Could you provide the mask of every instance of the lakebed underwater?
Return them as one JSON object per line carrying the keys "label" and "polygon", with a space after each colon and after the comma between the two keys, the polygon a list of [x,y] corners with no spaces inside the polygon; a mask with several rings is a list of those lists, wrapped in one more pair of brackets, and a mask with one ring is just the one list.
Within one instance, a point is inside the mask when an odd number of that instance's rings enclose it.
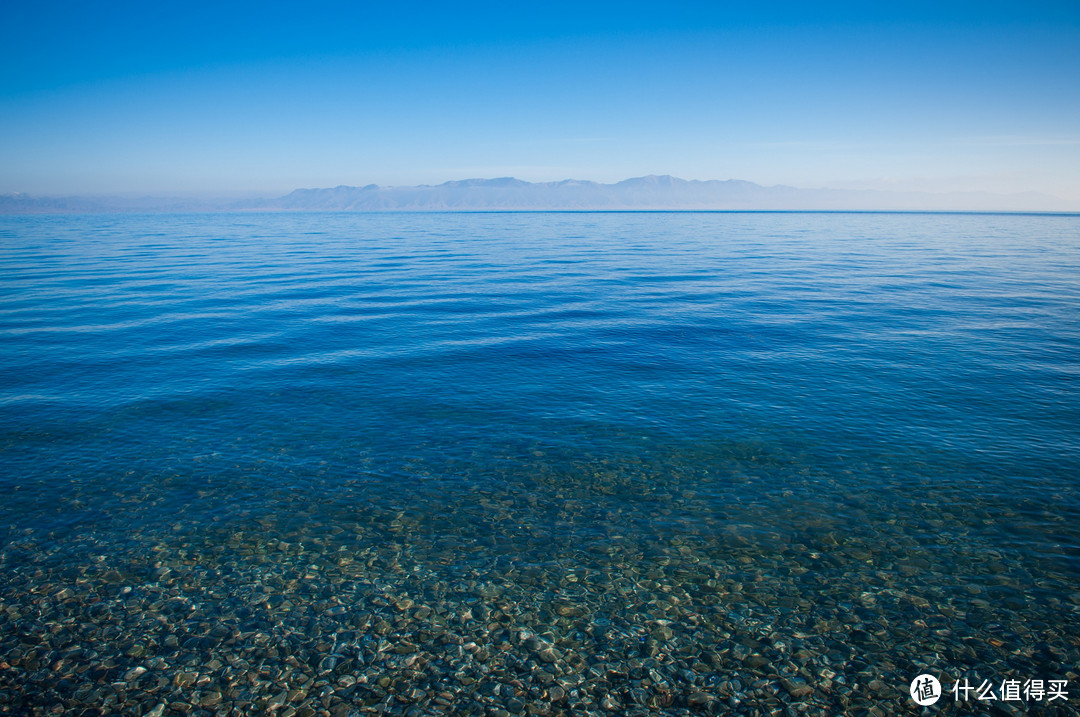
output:
{"label": "lakebed underwater", "polygon": [[930,712],[1080,714],[1080,217],[1043,215],[642,212],[0,216],[0,713],[105,715],[594,714],[887,714],[920,711],[908,689],[919,674],[937,677],[942,693]]}

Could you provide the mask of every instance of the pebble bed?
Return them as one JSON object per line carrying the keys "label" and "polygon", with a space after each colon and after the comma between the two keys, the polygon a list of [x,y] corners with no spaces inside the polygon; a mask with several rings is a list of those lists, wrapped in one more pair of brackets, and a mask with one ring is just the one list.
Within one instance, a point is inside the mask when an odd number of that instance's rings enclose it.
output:
{"label": "pebble bed", "polygon": [[[0,713],[24,715],[411,715],[916,715],[907,686],[921,672],[939,676],[946,692],[955,680],[1067,679],[1069,699],[956,704],[949,693],[924,713],[1080,715],[1080,589],[1065,557],[1033,563],[1007,544],[996,548],[990,539],[1009,522],[1022,534],[1028,504],[966,501],[928,483],[917,491],[883,491],[835,498],[851,480],[799,469],[797,461],[728,453],[677,464],[675,454],[649,463],[556,457],[534,446],[501,456],[502,473],[450,485],[412,467],[419,479],[405,486],[369,479],[276,490],[266,473],[224,485],[210,468],[188,502],[178,506],[174,492],[193,483],[179,473],[112,485],[110,518],[77,522],[65,532],[7,525],[0,559]],[[106,500],[78,487],[59,492],[42,487],[24,500],[44,514],[93,509]],[[213,511],[239,492],[259,492],[242,510]],[[747,484],[764,479],[778,490],[748,490]],[[701,465],[712,466],[711,481],[702,480]],[[1044,509],[1032,524],[1054,520]]]}

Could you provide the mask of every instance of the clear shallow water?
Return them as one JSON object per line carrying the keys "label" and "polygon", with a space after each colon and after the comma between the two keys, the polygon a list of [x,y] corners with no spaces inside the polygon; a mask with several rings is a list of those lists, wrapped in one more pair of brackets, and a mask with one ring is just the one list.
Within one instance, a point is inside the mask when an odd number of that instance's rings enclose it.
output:
{"label": "clear shallow water", "polygon": [[[15,650],[0,678],[7,704],[28,710],[27,695],[58,704],[145,710],[186,700],[192,710],[264,710],[272,693],[305,683],[294,709],[417,711],[535,710],[768,710],[788,702],[810,711],[907,708],[907,683],[915,676],[1069,679],[1080,694],[1080,491],[1080,218],[1073,216],[822,214],[308,214],[0,218],[0,540],[1,654]],[[212,668],[209,683],[178,686],[175,673],[207,661],[164,635],[183,631],[204,639],[225,623],[241,637],[351,634],[348,669],[279,677],[242,695]],[[405,599],[443,616],[462,640],[491,647],[492,658],[451,660],[444,636],[422,642],[431,620],[393,606]],[[45,638],[63,616],[98,626],[59,649]],[[582,661],[537,659],[521,631],[532,632]],[[74,646],[97,645],[98,657],[67,656],[79,678],[41,667]],[[156,656],[163,660],[108,702],[101,689]],[[161,610],[181,598],[203,613],[199,620]],[[523,679],[550,665],[565,694],[550,694],[553,681]],[[416,653],[379,651],[379,640],[417,645]],[[1016,706],[1075,712],[1076,700]],[[125,653],[137,630],[150,635],[138,656]],[[114,636],[90,612],[108,604]],[[253,604],[257,585],[286,597]],[[424,670],[396,664],[417,653],[430,661]],[[493,620],[460,614],[473,609],[499,612]],[[437,703],[438,685],[449,685],[449,706]],[[468,685],[447,675],[476,669]],[[512,697],[490,690],[513,679]],[[660,668],[666,691],[646,674]]]}

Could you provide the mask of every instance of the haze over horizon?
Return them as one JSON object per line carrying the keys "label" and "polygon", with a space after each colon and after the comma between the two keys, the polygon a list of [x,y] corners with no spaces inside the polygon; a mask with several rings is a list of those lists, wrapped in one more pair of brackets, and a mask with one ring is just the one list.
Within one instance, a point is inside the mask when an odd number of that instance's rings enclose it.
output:
{"label": "haze over horizon", "polygon": [[764,10],[739,5],[682,3],[661,11],[647,3],[597,3],[585,8],[560,2],[518,9],[484,2],[451,7],[425,3],[393,8],[315,1],[301,13],[284,3],[162,4],[115,3],[103,8],[56,1],[4,6],[0,13],[0,194],[281,194],[299,187],[436,184],[465,178],[513,176],[533,183],[573,178],[607,183],[656,173],[703,180],[735,178],[765,185],[937,192],[1043,193],[1080,201],[1080,5],[1074,2],[988,3],[916,3],[872,8],[856,3],[775,4]]}

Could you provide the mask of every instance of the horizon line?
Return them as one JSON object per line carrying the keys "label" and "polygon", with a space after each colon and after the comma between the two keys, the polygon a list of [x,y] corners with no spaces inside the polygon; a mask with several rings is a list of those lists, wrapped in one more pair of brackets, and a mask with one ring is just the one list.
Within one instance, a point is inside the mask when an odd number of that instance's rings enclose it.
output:
{"label": "horizon line", "polygon": [[901,212],[1074,214],[1080,211],[1080,202],[1035,191],[1007,194],[981,190],[939,192],[886,189],[801,188],[788,185],[764,185],[741,179],[688,180],[669,174],[650,174],[607,183],[579,179],[533,182],[510,176],[448,180],[439,184],[382,186],[376,184],[297,188],[286,192],[202,192],[186,194],[118,193],[41,196],[21,192],[0,195],[0,214],[92,214],[137,213],[169,214],[271,212],[473,212],[478,213],[505,212]]}
{"label": "horizon line", "polygon": [[926,194],[941,197],[960,194],[973,194],[1008,197],[1036,196],[1068,203],[1080,201],[1033,189],[1009,192],[980,189],[955,189],[945,190],[866,187],[838,187],[821,184],[812,186],[780,183],[768,184],[733,177],[726,179],[688,179],[667,173],[663,174],[650,173],[612,181],[604,181],[571,177],[553,180],[531,181],[508,175],[489,177],[471,176],[434,183],[404,184],[379,184],[372,182],[364,184],[340,184],[317,186],[295,186],[290,189],[203,189],[143,191],[133,190],[122,190],[93,193],[80,191],[40,194],[20,190],[0,193],[0,197],[20,197],[32,199],[132,199],[136,198],[153,199],[183,198],[187,199],[244,198],[282,198],[294,192],[345,189],[395,190],[433,188],[455,183],[470,182],[490,182],[509,180],[531,185],[550,185],[578,182],[604,186],[612,186],[636,180],[669,179],[687,183],[739,183],[752,185],[766,189],[792,189],[800,191],[829,191],[867,193]]}
{"label": "horizon line", "polygon": [[135,211],[125,210],[97,211],[49,211],[6,212],[0,209],[0,216],[19,217],[60,216],[70,217],[95,216],[242,215],[263,214],[364,214],[373,215],[396,214],[651,214],[875,214],[950,215],[1080,217],[1080,210],[973,210],[953,209],[931,210],[907,209],[662,209],[416,209],[387,209],[375,210],[353,209],[260,209]]}

